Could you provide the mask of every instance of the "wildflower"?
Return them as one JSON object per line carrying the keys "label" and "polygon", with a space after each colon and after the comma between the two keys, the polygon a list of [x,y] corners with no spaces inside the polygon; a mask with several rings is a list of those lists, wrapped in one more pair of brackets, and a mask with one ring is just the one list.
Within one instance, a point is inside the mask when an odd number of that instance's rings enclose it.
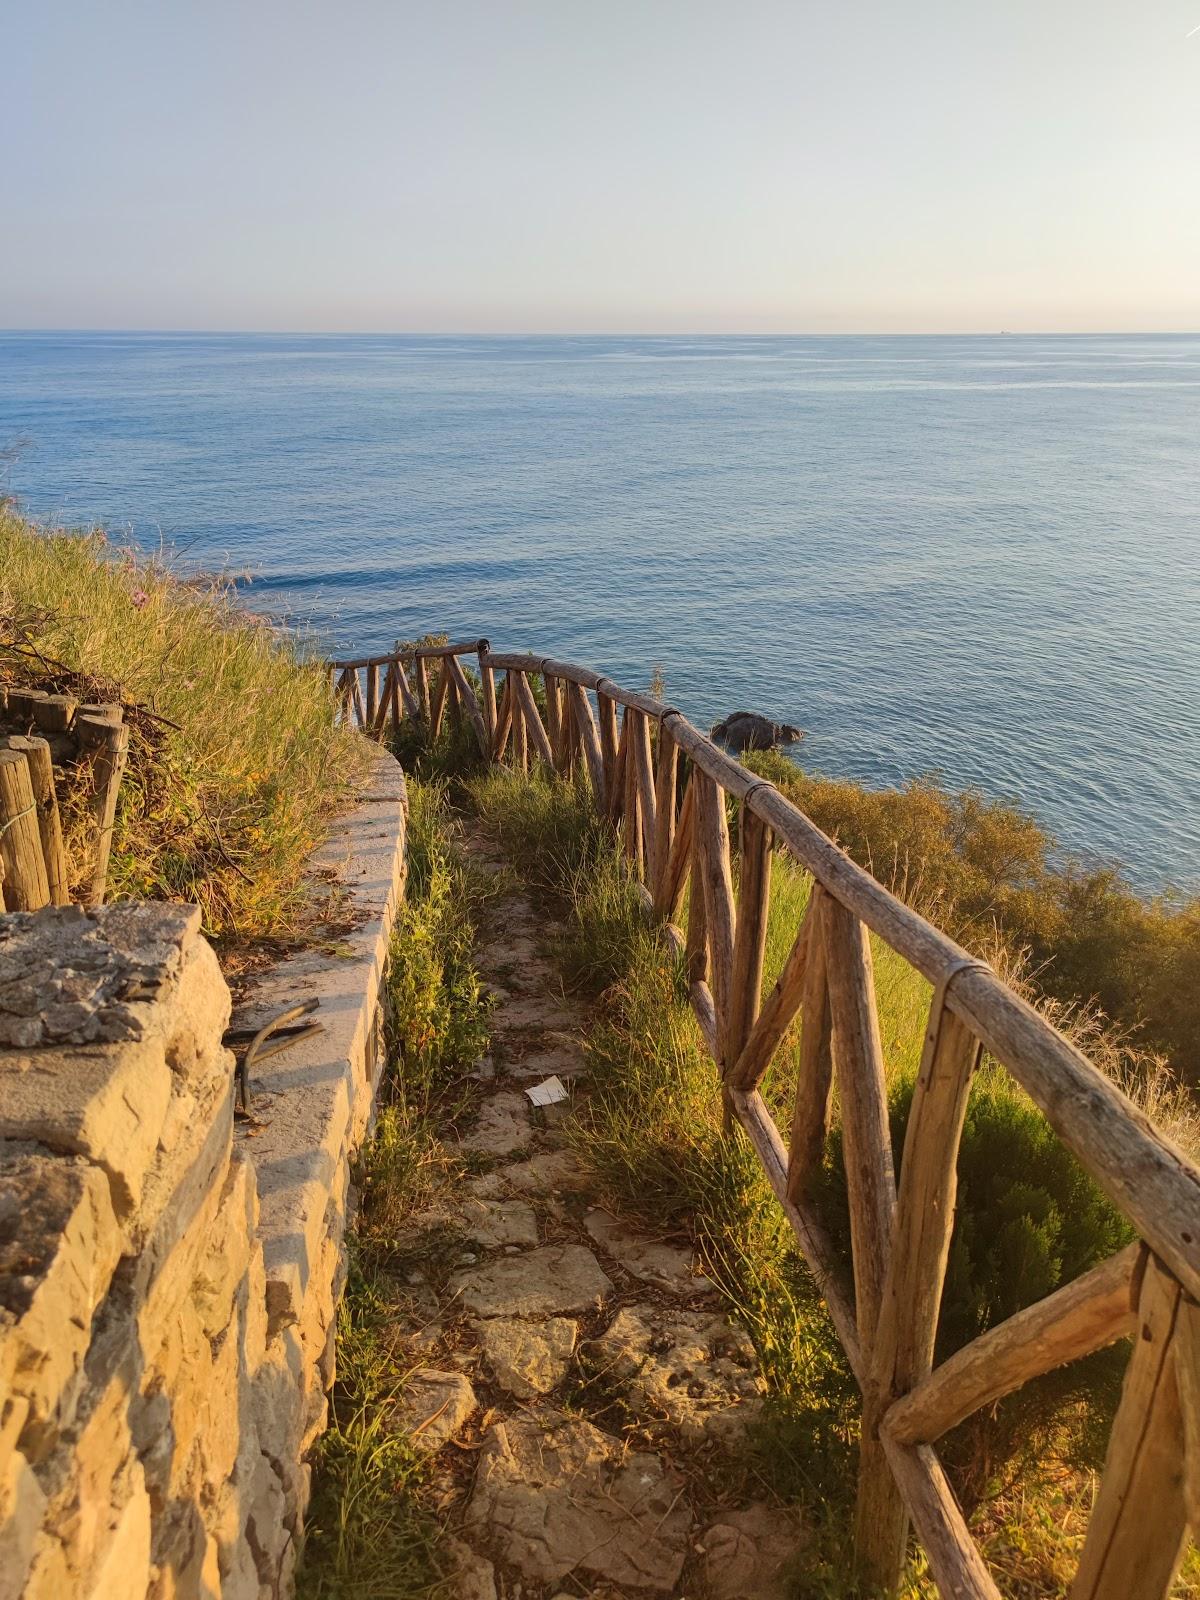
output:
{"label": "wildflower", "polygon": [[144,608],[148,603],[150,598],[147,592],[141,589],[137,589],[131,597],[131,602],[135,609],[140,610]]}

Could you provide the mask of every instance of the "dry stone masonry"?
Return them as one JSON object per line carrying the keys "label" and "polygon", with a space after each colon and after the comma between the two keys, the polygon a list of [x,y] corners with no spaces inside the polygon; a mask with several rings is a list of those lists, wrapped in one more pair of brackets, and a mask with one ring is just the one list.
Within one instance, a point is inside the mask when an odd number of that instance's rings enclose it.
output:
{"label": "dry stone masonry", "polygon": [[[231,996],[193,908],[121,903],[89,912],[67,907],[0,917],[0,1600],[260,1600],[289,1594],[309,1485],[302,1454],[323,1425],[332,1364],[332,1314],[340,1289],[349,1161],[368,1124],[377,1069],[379,990],[390,927],[403,879],[403,778],[392,759],[380,756],[367,800],[341,821],[317,862],[341,879],[349,928],[336,955],[310,952],[282,965],[260,987],[253,1004],[269,1012],[316,994],[323,1031],[258,1072],[255,1138],[235,1126],[231,1054],[222,1045]],[[475,1404],[468,1392],[447,1415],[454,1420]]]}

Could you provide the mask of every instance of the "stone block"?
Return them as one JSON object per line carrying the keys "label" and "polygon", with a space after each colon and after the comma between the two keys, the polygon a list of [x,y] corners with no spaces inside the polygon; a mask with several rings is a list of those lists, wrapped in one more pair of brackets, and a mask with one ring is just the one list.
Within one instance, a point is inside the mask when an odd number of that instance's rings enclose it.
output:
{"label": "stone block", "polygon": [[184,946],[197,941],[199,908],[166,903],[120,902],[88,911],[72,905],[0,918],[0,1044],[25,1048],[140,1040],[153,1030],[153,1013],[179,978]]}
{"label": "stone block", "polygon": [[486,1536],[503,1561],[535,1585],[555,1584],[567,1576],[590,1577],[620,1587],[674,1594],[690,1544],[692,1514],[686,1500],[684,1480],[652,1454],[635,1451],[576,1416],[532,1412],[492,1426],[485,1439],[466,1519],[469,1536]]}
{"label": "stone block", "polygon": [[171,1077],[160,1040],[147,1039],[116,1044],[0,1052],[0,1140],[35,1141],[58,1153],[82,1155],[107,1174],[112,1190],[114,1208],[120,1217],[126,1218],[140,1202],[144,1180],[154,1158],[171,1094]]}
{"label": "stone block", "polygon": [[0,1146],[0,1373],[9,1396],[27,1403],[20,1430],[28,1451],[39,1457],[51,1446],[56,1432],[70,1421],[76,1387],[92,1334],[93,1319],[106,1294],[121,1251],[123,1237],[113,1210],[109,1183],[102,1172],[79,1158],[55,1159],[29,1145]]}
{"label": "stone block", "polygon": [[552,1317],[543,1321],[527,1322],[500,1317],[481,1322],[476,1325],[482,1351],[495,1382],[508,1392],[523,1399],[550,1393],[564,1379],[574,1353],[578,1332],[578,1325],[570,1319]]}
{"label": "stone block", "polygon": [[413,1373],[407,1381],[401,1403],[401,1418],[415,1450],[431,1455],[457,1435],[475,1410],[477,1403],[472,1385],[463,1374],[426,1368]]}
{"label": "stone block", "polygon": [[517,1256],[502,1257],[455,1275],[450,1284],[451,1292],[458,1296],[464,1308],[484,1317],[505,1316],[534,1317],[560,1313],[578,1313],[596,1308],[614,1289],[590,1251],[576,1244],[546,1246]]}
{"label": "stone block", "polygon": [[15,1600],[23,1589],[32,1564],[46,1508],[46,1498],[31,1465],[21,1452],[13,1450],[0,1465],[0,1600]]}
{"label": "stone block", "polygon": [[128,1600],[146,1594],[150,1581],[151,1505],[149,1495],[137,1482],[138,1475],[135,1470],[128,1499],[115,1514],[95,1573],[88,1587],[81,1591],[81,1600]]}
{"label": "stone block", "polygon": [[258,1210],[254,1167],[241,1151],[231,1161],[208,1231],[207,1245],[200,1254],[191,1291],[203,1328],[212,1339],[229,1326],[236,1296],[247,1273]]}

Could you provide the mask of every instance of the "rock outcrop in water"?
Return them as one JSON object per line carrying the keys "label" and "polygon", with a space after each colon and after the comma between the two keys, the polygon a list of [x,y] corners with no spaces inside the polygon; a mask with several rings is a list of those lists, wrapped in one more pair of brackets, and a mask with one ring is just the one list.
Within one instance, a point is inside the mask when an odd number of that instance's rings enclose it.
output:
{"label": "rock outcrop in water", "polygon": [[782,744],[792,744],[803,738],[803,730],[787,724],[775,723],[760,715],[740,710],[713,726],[710,736],[738,754],[747,750],[766,750]]}

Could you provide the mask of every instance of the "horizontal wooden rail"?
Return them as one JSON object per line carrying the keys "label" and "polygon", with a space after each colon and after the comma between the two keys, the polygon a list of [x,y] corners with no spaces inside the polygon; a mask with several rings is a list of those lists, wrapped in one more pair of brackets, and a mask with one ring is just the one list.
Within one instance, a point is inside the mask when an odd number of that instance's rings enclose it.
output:
{"label": "horizontal wooden rail", "polygon": [[[745,1131],[813,1275],[864,1398],[855,1558],[866,1585],[886,1594],[899,1584],[910,1517],[942,1594],[992,1600],[998,1593],[932,1447],[947,1428],[1050,1369],[1136,1331],[1138,1338],[1072,1600],[1164,1600],[1178,1562],[1183,1528],[1200,1513],[1200,1173],[1084,1055],[990,969],[860,868],[778,789],[717,747],[677,709],[581,666],[529,652],[495,653],[483,639],[329,664],[342,717],[379,737],[406,718],[423,722],[435,738],[445,716],[471,723],[482,758],[569,777],[585,772],[598,813],[616,829],[642,904],[681,961],[701,1037],[716,1066],[727,1123]],[[972,1078],[983,1047],[1013,1075],[1083,1166],[1133,1224],[1140,1242],[934,1365],[934,1346],[954,1217],[956,1162]],[[898,1177],[893,1166],[869,934],[891,947],[933,986],[933,1004]],[[762,992],[773,848],[782,848],[812,876],[810,901],[776,982]],[[841,1115],[849,1207],[850,1258],[842,1260],[809,1197],[824,1156],[835,1082]],[[789,1147],[758,1087],[785,1040],[799,1027]],[[741,807],[738,862],[734,863],[727,807]],[[673,923],[690,881],[686,933]],[[476,656],[478,684],[461,658]]]}

